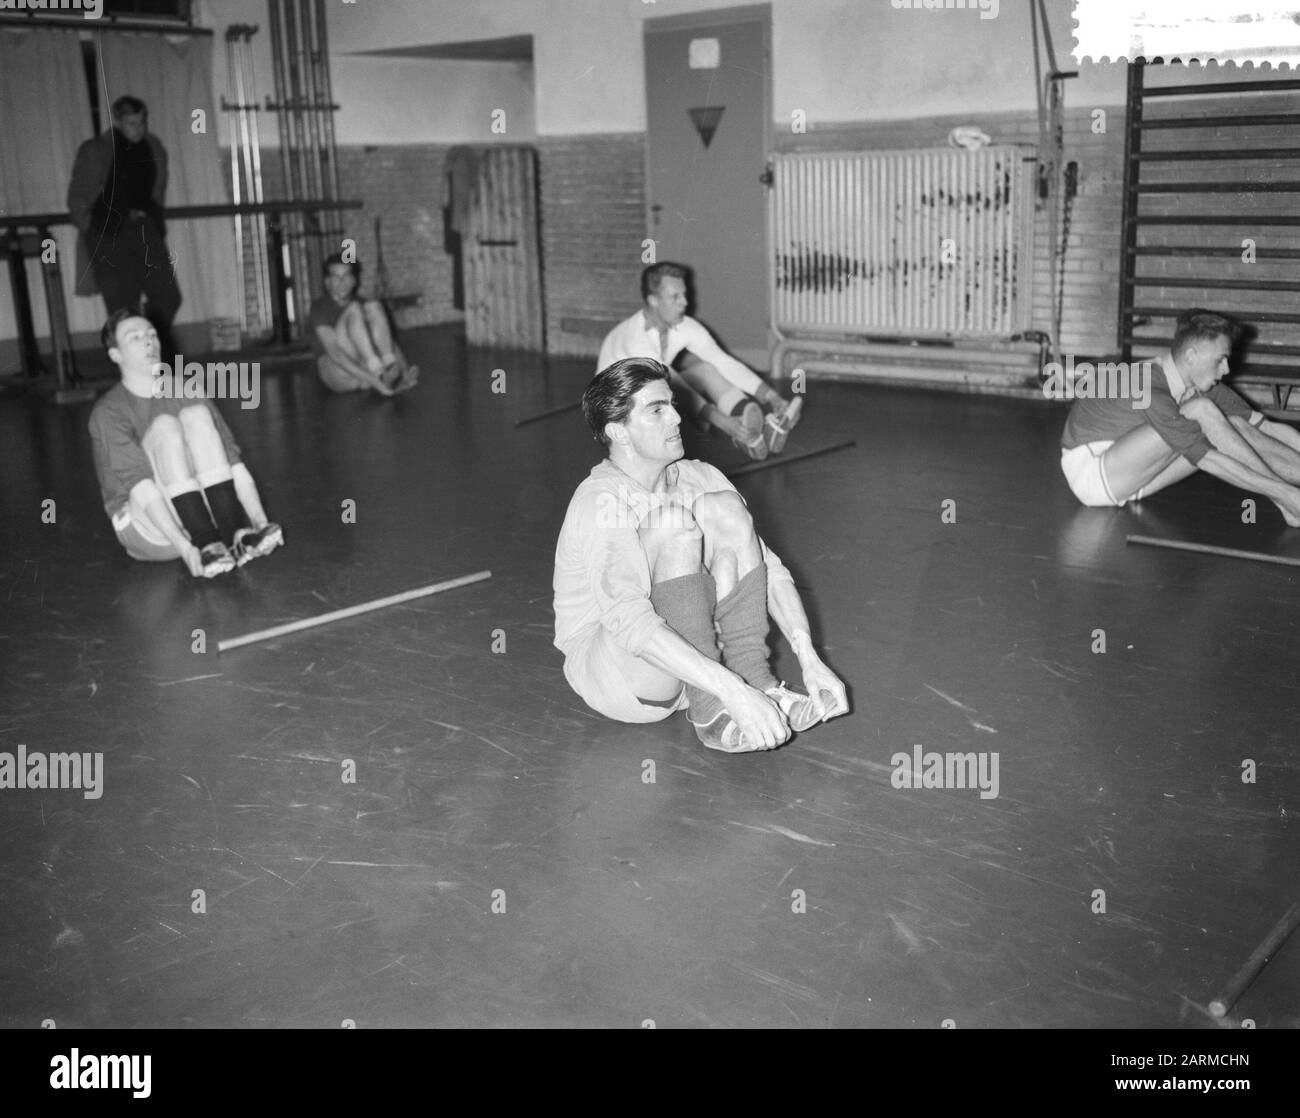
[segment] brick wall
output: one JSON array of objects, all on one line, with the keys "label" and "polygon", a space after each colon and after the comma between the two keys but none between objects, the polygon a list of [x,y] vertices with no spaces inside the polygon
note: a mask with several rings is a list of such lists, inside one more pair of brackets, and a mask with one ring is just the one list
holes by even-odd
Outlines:
[{"label": "brick wall", "polygon": [[[643,133],[542,138],[538,143],[543,282],[548,349],[554,353],[595,356],[603,335],[602,325],[624,318],[638,306],[641,241],[645,236],[644,137]],[[451,147],[443,145],[343,147],[338,150],[342,193],[363,200],[365,209],[346,212],[346,234],[355,238],[364,267],[363,292],[372,292],[375,276],[374,218],[381,215],[384,251],[393,294],[421,293],[422,303],[398,312],[399,326],[414,326],[462,320],[464,314],[453,307],[451,259],[444,250],[442,217],[444,164]],[[274,150],[264,157],[265,192],[269,197],[280,194],[280,162]]]},{"label": "brick wall", "polygon": [[640,133],[541,138],[539,142],[542,243],[548,350],[553,353],[596,356],[603,334],[601,323],[611,323],[629,316],[640,304],[641,241],[645,238],[645,136]]},{"label": "brick wall", "polygon": [[[548,351],[561,354],[595,356],[605,325],[627,316],[639,303],[637,285],[645,227],[645,135],[640,133],[539,138],[539,180],[544,298]],[[409,326],[457,321],[464,316],[452,306],[452,260],[443,250],[442,212],[443,169],[448,145],[341,147],[339,161],[343,194],[364,200],[364,209],[346,214],[347,234],[355,237],[366,269],[363,290],[372,290],[375,277],[374,218],[382,215],[384,248],[393,294],[421,294],[421,303],[399,311],[399,324]],[[1070,110],[1065,117],[1065,160],[1079,163],[1079,184],[1067,243],[1061,334],[1062,349],[1080,358],[1112,353],[1116,345],[1123,144],[1122,109],[1110,108],[1104,133],[1094,133],[1091,110]],[[817,125],[801,136],[777,131],[775,145],[780,151],[903,149],[946,145],[951,128],[975,122],[997,142],[1033,146],[1038,138],[1036,115],[1026,114]],[[1053,330],[1053,294],[1050,271],[1049,214],[1044,206],[1037,213],[1033,278],[1033,328],[1049,333]],[[279,191],[279,157],[272,151],[264,161],[267,194]]]},{"label": "brick wall", "polygon": [[399,326],[430,325],[461,319],[464,313],[453,308],[452,259],[444,250],[444,164],[450,145],[415,145],[411,146],[347,147],[339,148],[340,183],[344,196],[362,199],[365,208],[347,212],[344,223],[349,235],[357,239],[359,256],[368,268],[363,275],[363,291],[372,292],[375,279],[375,217],[382,217],[382,239],[391,297],[420,294],[422,302],[396,311]]},{"label": "brick wall", "polygon": [[[344,235],[356,240],[363,269],[361,293],[372,294],[377,280],[376,267],[375,217],[382,217],[381,235],[391,294],[400,304],[395,313],[399,326],[409,327],[461,320],[464,314],[453,307],[452,261],[443,248],[443,172],[449,145],[405,145],[393,146],[340,147],[337,152],[342,197],[362,200],[363,208],[342,213]],[[284,197],[279,150],[269,149],[263,153],[264,197]],[[255,316],[251,249],[245,245],[245,270],[249,316]],[[321,293],[319,277],[310,277],[310,299]],[[419,295],[419,303],[409,304],[401,296]],[[229,173],[228,151],[222,163]]]}]

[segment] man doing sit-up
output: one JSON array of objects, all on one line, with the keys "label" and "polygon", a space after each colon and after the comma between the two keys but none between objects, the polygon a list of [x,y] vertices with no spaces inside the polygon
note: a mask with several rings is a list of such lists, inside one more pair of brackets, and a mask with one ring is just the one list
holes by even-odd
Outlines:
[{"label": "man doing sit-up", "polygon": [[1117,506],[1146,497],[1201,470],[1274,501],[1288,524],[1300,528],[1300,434],[1285,424],[1271,421],[1220,381],[1229,373],[1229,356],[1241,326],[1223,315],[1197,308],[1179,315],[1169,353],[1150,364],[1149,406],[1135,408],[1131,399],[1114,398],[1079,398],[1071,408],[1062,437],[1061,468],[1073,493],[1086,506]]},{"label": "man doing sit-up", "polygon": [[596,369],[604,369],[617,360],[634,357],[654,358],[669,366],[673,387],[680,392],[693,417],[702,425],[712,426],[727,435],[751,457],[760,460],[782,450],[801,413],[803,401],[799,395],[788,401],[744,364],[723,350],[704,325],[688,315],[687,269],[680,265],[663,261],[643,269],[641,280],[643,308],[614,328],[603,341]]},{"label": "man doing sit-up", "polygon": [[414,386],[418,378],[418,367],[410,365],[394,339],[384,306],[378,300],[357,298],[360,276],[360,263],[346,262],[341,254],[335,254],[322,262],[324,295],[313,302],[308,319],[308,332],[321,381],[334,392],[349,392],[370,388],[387,397]]},{"label": "man doing sit-up", "polygon": [[[730,753],[774,748],[798,732],[848,710],[845,688],[813,649],[808,619],[789,571],[758,535],[743,499],[721,472],[706,463],[685,459],[666,366],[652,359],[630,357],[598,372],[582,396],[585,419],[608,455],[577,488],[568,508],[557,546],[554,578],[555,644],[565,654],[565,678],[590,707],[623,722],[654,722],[684,708],[704,746]],[[797,655],[807,696],[776,681],[768,664],[769,611]]]},{"label": "man doing sit-up", "polygon": [[105,508],[120,542],[133,559],[150,561],[183,560],[192,575],[211,578],[273,551],[284,542],[281,527],[267,520],[255,483],[223,418],[208,399],[187,397],[178,384],[166,385],[159,379],[173,375],[160,361],[159,336],[150,322],[130,309],[120,309],[107,319],[100,336],[109,357],[119,368],[121,381],[97,400],[89,421],[96,471]]}]

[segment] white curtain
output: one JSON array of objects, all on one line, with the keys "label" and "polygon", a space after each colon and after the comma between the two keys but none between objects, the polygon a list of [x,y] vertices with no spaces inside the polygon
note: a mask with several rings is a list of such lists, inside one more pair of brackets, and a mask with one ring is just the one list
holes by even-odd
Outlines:
[{"label": "white curtain", "polygon": [[[95,35],[100,64],[97,75],[101,104],[107,109],[120,95],[131,94],[148,105],[148,126],[167,150],[169,172],[165,203],[169,206],[230,203],[219,146],[223,126],[212,105],[212,64],[213,36],[166,36],[158,33],[104,32]],[[176,260],[177,280],[184,300],[176,323],[239,317],[235,255],[230,216],[196,219],[168,219],[167,243]]]},{"label": "white curtain", "polygon": [[[5,215],[66,212],[66,195],[77,147],[91,135],[92,120],[81,47],[76,30],[0,27],[0,181],[0,209]],[[102,302],[75,298],[76,230],[65,224],[49,230],[56,242],[71,330],[98,330],[104,318]],[[48,337],[49,327],[39,259],[25,263],[37,337]],[[14,339],[18,334],[7,265],[0,266],[0,340]]]}]

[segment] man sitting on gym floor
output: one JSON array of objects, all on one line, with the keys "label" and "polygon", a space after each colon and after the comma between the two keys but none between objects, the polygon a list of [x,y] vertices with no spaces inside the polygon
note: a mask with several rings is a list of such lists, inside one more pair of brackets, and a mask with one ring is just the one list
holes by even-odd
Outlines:
[{"label": "man sitting on gym floor", "polygon": [[1245,490],[1266,496],[1277,505],[1289,525],[1300,528],[1300,435],[1288,425],[1270,421],[1221,381],[1229,372],[1228,357],[1241,329],[1235,321],[1214,312],[1194,308],[1178,317],[1170,352],[1151,364],[1150,406],[1135,410],[1130,399],[1078,399],[1072,406],[1063,432],[1061,466],[1073,493],[1086,506],[1121,506],[1131,500],[1139,500],[1192,475],[1198,468]]},{"label": "man sitting on gym floor", "polygon": [[408,364],[400,348],[394,340],[385,309],[378,300],[356,298],[361,271],[359,262],[345,262],[341,254],[334,254],[323,262],[325,296],[313,301],[308,322],[308,332],[322,383],[335,392],[348,392],[372,388],[383,395],[390,396],[415,386],[419,367]]},{"label": "man sitting on gym floor", "polygon": [[183,560],[192,575],[210,578],[268,554],[284,542],[281,527],[267,520],[254,482],[225,421],[209,399],[186,398],[179,388],[159,393],[157,376],[173,376],[160,361],[159,337],[148,320],[128,308],[112,313],[100,334],[109,357],[119,368],[122,380],[96,401],[89,422],[96,471],[105,507],[121,544],[133,559],[151,561]]},{"label": "man sitting on gym floor", "polygon": [[602,343],[597,368],[602,370],[617,360],[633,357],[657,359],[669,368],[673,387],[681,393],[696,421],[719,429],[756,460],[781,451],[800,416],[803,402],[799,395],[789,402],[740,361],[725,352],[702,324],[687,314],[687,269],[665,261],[645,268],[640,279],[644,307],[612,330]]},{"label": "man sitting on gym floor", "polygon": [[[615,720],[640,723],[658,721],[683,708],[705,747],[733,753],[772,749],[796,732],[849,710],[844,687],[813,649],[807,616],[788,570],[759,537],[743,499],[721,472],[706,463],[685,459],[666,366],[651,358],[619,360],[596,375],[583,395],[583,416],[608,455],[578,487],[569,505],[558,542],[554,574],[555,644],[565,654],[565,678],[590,707]],[[778,684],[768,664],[769,610],[799,659],[807,696]]]}]

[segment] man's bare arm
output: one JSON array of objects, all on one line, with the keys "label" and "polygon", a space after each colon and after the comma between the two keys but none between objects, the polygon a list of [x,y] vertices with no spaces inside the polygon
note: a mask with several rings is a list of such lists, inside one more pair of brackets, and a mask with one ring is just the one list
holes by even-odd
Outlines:
[{"label": "man's bare arm", "polygon": [[1183,402],[1179,409],[1184,418],[1191,420],[1197,424],[1216,451],[1244,466],[1254,473],[1260,475],[1270,475],[1271,471],[1262,458],[1213,402],[1204,396],[1194,395]]},{"label": "man's bare arm", "polygon": [[1198,468],[1240,488],[1266,496],[1278,505],[1288,523],[1294,527],[1300,527],[1300,490],[1282,481],[1270,472],[1261,472],[1218,450],[1212,449],[1205,454],[1198,464]]},{"label": "man's bare arm", "polygon": [[[768,610],[798,658],[805,686],[809,694],[823,706],[823,721],[849,709],[844,686],[823,662],[812,644],[810,626],[802,601],[793,582],[785,579],[774,581],[769,579],[768,592]],[[824,690],[830,692],[831,701],[825,701],[819,693]]]},{"label": "man's bare arm", "polygon": [[1256,429],[1291,447],[1295,450],[1300,451],[1300,434],[1290,424],[1264,419]]},{"label": "man's bare arm", "polygon": [[191,573],[198,576],[202,570],[202,564],[198,551],[183,530],[155,482],[151,479],[143,479],[132,488],[131,495],[138,503],[143,505],[146,514],[153,527],[173,545]]}]

